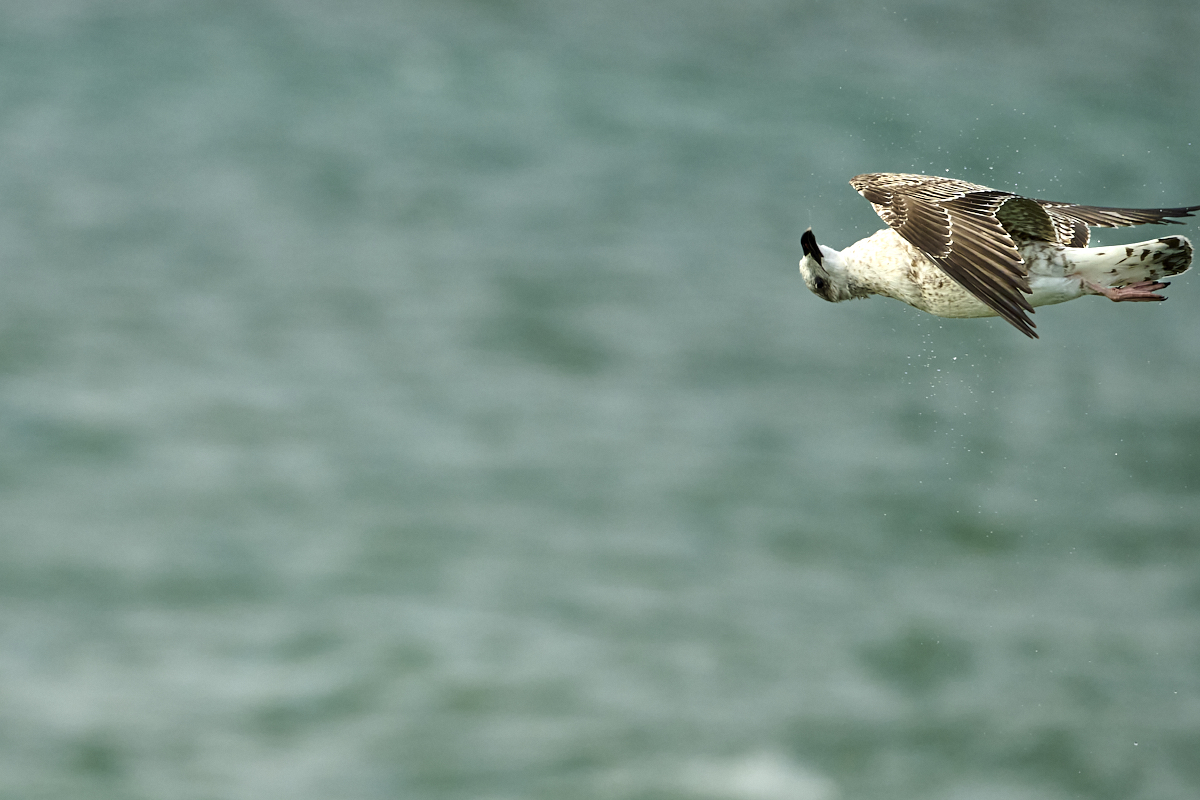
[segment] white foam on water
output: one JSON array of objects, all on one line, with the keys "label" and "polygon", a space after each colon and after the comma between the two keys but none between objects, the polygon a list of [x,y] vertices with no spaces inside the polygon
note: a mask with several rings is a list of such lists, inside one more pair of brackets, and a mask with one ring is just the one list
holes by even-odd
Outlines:
[{"label": "white foam on water", "polygon": [[834,800],[840,795],[833,781],[790,760],[778,753],[765,751],[725,761],[708,761],[693,763],[685,769],[682,777],[681,786],[698,797],[734,800]]}]

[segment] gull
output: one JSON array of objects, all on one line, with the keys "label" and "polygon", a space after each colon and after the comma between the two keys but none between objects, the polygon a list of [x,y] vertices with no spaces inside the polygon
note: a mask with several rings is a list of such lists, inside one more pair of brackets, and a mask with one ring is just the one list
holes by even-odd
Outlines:
[{"label": "gull", "polygon": [[803,257],[798,266],[809,290],[831,303],[879,294],[897,299],[923,311],[947,318],[1002,317],[1027,336],[1038,339],[1030,315],[1035,307],[1065,302],[1086,295],[1102,295],[1116,302],[1165,301],[1159,291],[1170,284],[1158,279],[1187,271],[1192,257],[1192,243],[1181,235],[1123,245],[1089,248],[1090,227],[1118,227],[1179,222],[1171,217],[1190,217],[1200,206],[1152,209],[1108,208],[1033,199],[948,177],[895,173],[875,173],[858,175],[849,181],[889,226],[841,251],[818,244],[810,227],[801,237]]}]

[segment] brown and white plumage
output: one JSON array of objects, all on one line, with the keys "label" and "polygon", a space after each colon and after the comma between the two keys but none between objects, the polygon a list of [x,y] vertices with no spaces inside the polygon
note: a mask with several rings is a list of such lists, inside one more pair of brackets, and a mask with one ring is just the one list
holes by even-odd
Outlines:
[{"label": "brown and white plumage", "polygon": [[[1136,249],[1118,259],[1121,248],[1089,249],[1089,227],[1113,227],[1177,222],[1170,217],[1187,217],[1200,206],[1157,209],[1106,208],[1038,200],[951,178],[908,174],[877,173],[858,175],[849,182],[869,202],[895,235],[885,231],[841,252],[818,247],[810,231],[802,241],[809,270],[802,260],[801,271],[816,294],[835,300],[879,294],[896,297],[928,312],[948,316],[980,316],[998,314],[1027,335],[1036,338],[1029,315],[1035,306],[1068,300],[1083,294],[1104,294],[1114,300],[1162,300],[1156,278],[1187,270],[1191,256],[1190,243],[1182,236],[1129,246],[1147,251],[1135,260]],[[832,297],[813,287],[834,282],[823,267],[823,256],[848,254],[846,296]],[[872,273],[872,258],[881,266]],[[914,287],[896,285],[914,281]]]}]

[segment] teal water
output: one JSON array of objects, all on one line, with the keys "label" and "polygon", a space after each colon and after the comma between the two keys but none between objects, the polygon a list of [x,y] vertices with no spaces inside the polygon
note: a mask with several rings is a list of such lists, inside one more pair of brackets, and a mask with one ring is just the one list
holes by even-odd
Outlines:
[{"label": "teal water", "polygon": [[[1052,199],[1125,206],[1199,204],[1200,6],[1186,2],[808,3],[778,0],[213,2],[32,0],[0,9],[0,798],[387,798],[645,800],[1185,800],[1200,790],[1200,277],[1180,275],[1163,304],[1112,304],[1092,297],[1037,312],[1037,343],[996,320],[937,320],[885,299],[831,306],[809,294],[796,272],[803,229],[840,248],[882,226],[845,181],[862,171],[932,171]],[[1152,238],[1163,228],[1100,232],[1104,244]]]}]

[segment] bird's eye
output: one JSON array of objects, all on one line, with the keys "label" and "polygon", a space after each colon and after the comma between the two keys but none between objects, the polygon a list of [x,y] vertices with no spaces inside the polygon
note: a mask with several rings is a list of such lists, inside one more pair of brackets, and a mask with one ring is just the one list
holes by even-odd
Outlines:
[{"label": "bird's eye", "polygon": [[827,286],[827,281],[823,277],[819,276],[814,276],[814,284],[816,291],[820,292],[824,292]]}]

